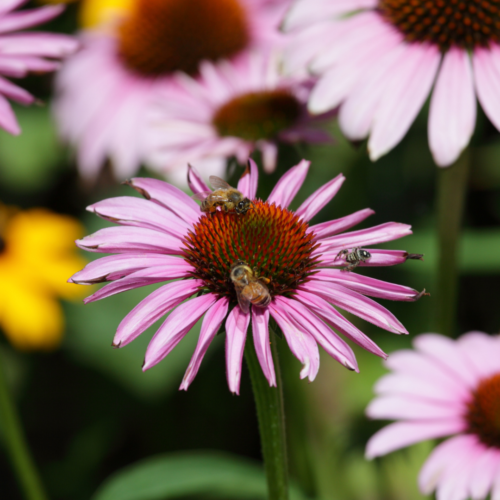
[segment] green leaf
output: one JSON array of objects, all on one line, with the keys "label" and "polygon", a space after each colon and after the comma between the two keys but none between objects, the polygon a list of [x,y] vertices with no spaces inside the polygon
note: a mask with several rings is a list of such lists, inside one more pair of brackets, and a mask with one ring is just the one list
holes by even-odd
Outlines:
[{"label": "green leaf", "polygon": [[[160,500],[197,495],[205,497],[258,500],[267,498],[267,490],[264,470],[261,464],[238,456],[219,452],[183,452],[152,457],[132,465],[111,476],[96,493],[92,500]],[[295,489],[291,491],[291,500],[300,500],[305,498]]]}]

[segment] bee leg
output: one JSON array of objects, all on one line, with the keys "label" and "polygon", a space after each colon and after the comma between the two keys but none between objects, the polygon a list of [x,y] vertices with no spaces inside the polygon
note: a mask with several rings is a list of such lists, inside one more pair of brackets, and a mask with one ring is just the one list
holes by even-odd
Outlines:
[{"label": "bee leg", "polygon": [[343,256],[345,256],[349,254],[348,249],[344,249],[340,251],[337,255],[334,260],[336,260],[342,257]]},{"label": "bee leg", "polygon": [[354,269],[358,266],[359,262],[351,262],[345,267],[341,269],[341,271],[348,272],[352,271]]}]

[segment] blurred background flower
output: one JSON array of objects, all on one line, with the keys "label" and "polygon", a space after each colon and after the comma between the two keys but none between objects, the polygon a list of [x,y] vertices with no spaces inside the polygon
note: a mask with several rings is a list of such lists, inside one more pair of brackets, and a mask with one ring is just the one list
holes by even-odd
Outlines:
[{"label": "blurred background flower", "polygon": [[49,350],[59,346],[64,329],[64,319],[62,309],[58,302],[58,298],[73,299],[81,297],[81,291],[75,286],[66,282],[68,274],[79,268],[85,262],[74,249],[74,240],[82,234],[83,228],[76,219],[56,214],[42,208],[20,211],[0,205],[0,326],[14,347],[24,350]]},{"label": "blurred background flower", "polygon": [[382,455],[420,441],[441,437],[452,436],[435,448],[421,469],[419,477],[420,490],[426,495],[436,490],[436,499],[441,500],[485,499],[491,492],[491,500],[500,498],[500,336],[492,337],[480,332],[471,332],[454,341],[437,334],[420,335],[413,342],[416,350],[396,351],[386,362],[387,367],[393,371],[379,380],[374,388],[378,396],[367,407],[367,415],[373,418],[400,420],[382,429],[368,441],[366,453],[369,458]]}]

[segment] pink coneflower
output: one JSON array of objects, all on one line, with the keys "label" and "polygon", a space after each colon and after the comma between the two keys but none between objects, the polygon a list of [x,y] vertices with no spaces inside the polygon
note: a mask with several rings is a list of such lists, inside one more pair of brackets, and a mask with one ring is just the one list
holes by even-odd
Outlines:
[{"label": "pink coneflower", "polygon": [[421,335],[413,341],[417,351],[403,350],[390,355],[386,363],[393,372],[380,379],[375,388],[378,396],[368,407],[367,414],[374,418],[402,420],[386,427],[373,436],[368,443],[366,454],[371,458],[425,440],[454,435],[435,448],[420,472],[419,483],[422,493],[427,495],[436,490],[438,500],[484,500],[490,492],[492,500],[499,500],[500,493],[500,336],[492,337],[480,332],[470,332],[455,341],[437,334]]},{"label": "pink coneflower", "polygon": [[351,140],[360,140],[370,135],[368,146],[371,159],[376,160],[395,146],[404,136],[425,102],[434,84],[430,105],[428,131],[430,148],[436,163],[441,166],[451,165],[467,145],[473,132],[476,118],[476,94],[486,114],[495,126],[500,130],[500,13],[498,1],[465,0],[460,2],[448,0],[432,2],[421,0],[298,0],[284,24],[290,30],[297,30],[297,37],[289,52],[289,65],[291,70],[307,66],[313,71],[322,75],[311,96],[309,105],[312,112],[318,113],[341,105],[339,119],[342,130]]},{"label": "pink coneflower", "polygon": [[[293,353],[303,364],[301,378],[315,379],[319,366],[318,343],[333,357],[349,369],[358,371],[355,357],[349,345],[337,335],[336,331],[373,353],[385,358],[385,353],[331,305],[336,306],[393,333],[406,334],[406,329],[390,312],[364,295],[393,300],[414,301],[421,295],[415,290],[338,269],[354,263],[351,254],[361,247],[392,240],[411,234],[410,226],[391,222],[368,229],[343,233],[372,214],[372,210],[366,209],[332,221],[310,226],[309,222],[337,193],[345,179],[341,174],[316,191],[294,212],[287,208],[300,188],[307,174],[309,162],[303,161],[282,176],[266,202],[256,198],[258,175],[256,166],[252,161],[238,183],[239,192],[253,201],[253,207],[244,214],[227,213],[218,209],[214,214],[204,214],[190,197],[168,183],[154,179],[136,178],[127,182],[147,199],[124,197],[105,200],[90,206],[88,210],[120,226],[103,229],[79,241],[78,246],[89,251],[119,254],[97,259],[69,280],[75,283],[86,284],[112,281],[85,300],[91,302],[136,287],[178,279],[160,287],[135,307],[120,324],[113,342],[114,347],[123,347],[177,306],[154,335],[146,351],[144,371],[165,358],[200,318],[204,317],[198,344],[180,387],[186,390],[194,378],[209,344],[225,321],[227,376],[230,391],[239,392],[242,358],[247,329],[251,320],[255,348],[263,371],[271,386],[276,383],[269,341],[269,317],[273,318],[283,333]],[[252,306],[247,314],[240,308],[230,275],[232,264],[242,260],[261,277],[266,279],[272,302],[266,307]],[[385,266],[403,263],[409,258],[421,258],[403,251],[362,249],[370,255],[359,259],[359,266]],[[208,191],[207,186],[191,168],[188,181],[194,193]],[[337,255],[343,250],[348,250],[347,255]]]},{"label": "pink coneflower", "polygon": [[12,134],[16,135],[21,132],[18,122],[8,100],[9,99],[24,105],[29,105],[35,101],[35,97],[25,90],[3,77],[22,78],[32,71],[37,73],[53,71],[58,68],[59,64],[56,60],[74,51],[77,47],[77,42],[71,37],[57,34],[40,32],[17,32],[51,20],[62,12],[64,6],[50,6],[17,12],[12,11],[27,2],[27,0],[3,0],[0,4],[0,76],[0,120],[0,127]]},{"label": "pink coneflower", "polygon": [[153,109],[147,133],[148,147],[148,163],[160,170],[182,170],[185,177],[185,165],[189,161],[203,170],[204,163],[208,163],[206,170],[216,168],[219,172],[223,171],[228,156],[235,156],[243,164],[255,148],[261,150],[265,171],[273,171],[276,165],[278,140],[293,142],[299,141],[322,142],[330,140],[330,136],[315,125],[325,117],[312,118],[307,111],[306,106],[313,83],[310,78],[289,78],[282,76],[280,56],[261,50],[257,52],[249,52],[234,62],[226,62],[218,65],[208,62],[201,63],[199,78],[195,79],[182,75],[161,91]]},{"label": "pink coneflower", "polygon": [[216,62],[236,59],[248,50],[279,43],[282,37],[277,28],[290,0],[135,0],[130,11],[105,30],[87,32],[81,37],[85,48],[67,62],[60,74],[58,84],[59,99],[56,103],[56,112],[62,136],[77,146],[79,164],[82,174],[90,178],[95,176],[106,160],[110,159],[117,178],[124,178],[135,172],[143,159],[142,143],[145,113],[153,95],[155,86],[166,82],[178,72],[197,78],[202,60]]}]

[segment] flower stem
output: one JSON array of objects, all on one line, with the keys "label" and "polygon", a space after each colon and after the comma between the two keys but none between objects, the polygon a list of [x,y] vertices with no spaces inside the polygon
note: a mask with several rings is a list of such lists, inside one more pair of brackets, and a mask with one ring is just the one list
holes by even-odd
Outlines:
[{"label": "flower stem", "polygon": [[17,411],[11,398],[3,367],[0,361],[0,424],[6,448],[21,487],[27,500],[46,500],[47,497],[43,489],[42,483],[36,470],[27,445]]},{"label": "flower stem", "polygon": [[270,387],[268,382],[263,373],[256,354],[253,342],[248,338],[245,349],[245,358],[249,369],[252,386],[255,399],[261,440],[261,444],[268,486],[269,500],[288,500],[288,468],[286,452],[286,444],[282,384],[275,334],[270,330],[270,340],[276,374],[277,388]]},{"label": "flower stem", "polygon": [[465,202],[469,167],[469,151],[466,150],[453,166],[446,168],[440,169],[438,173],[437,196],[437,208],[438,216],[437,223],[439,252],[437,273],[436,306],[436,331],[451,337],[455,332],[459,280],[458,273],[458,254],[461,228]]}]

